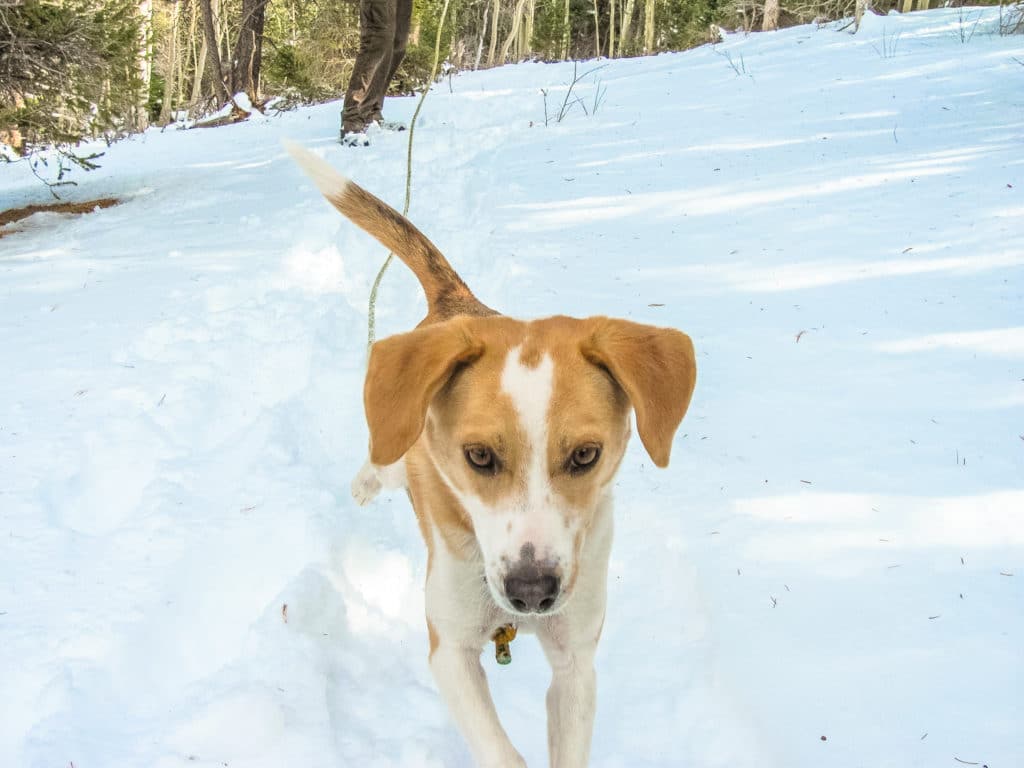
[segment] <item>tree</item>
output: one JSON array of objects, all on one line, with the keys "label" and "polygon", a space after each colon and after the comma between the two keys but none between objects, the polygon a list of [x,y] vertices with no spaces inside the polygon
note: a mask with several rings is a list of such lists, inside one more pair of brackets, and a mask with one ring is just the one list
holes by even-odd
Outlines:
[{"label": "tree", "polygon": [[210,0],[199,0],[203,21],[205,43],[210,79],[213,85],[216,97],[221,105],[226,104],[230,98],[225,85],[222,67],[219,52],[219,45],[214,14]]},{"label": "tree", "polygon": [[773,31],[778,29],[778,24],[780,8],[779,0],[765,0],[763,14],[762,31]]},{"label": "tree", "polygon": [[244,90],[248,95],[255,106],[259,101],[260,72],[262,60],[262,46],[265,23],[265,14],[268,0],[242,0],[241,22],[232,60],[231,84],[233,94]]},{"label": "tree", "polygon": [[66,148],[89,136],[118,136],[132,127],[129,121],[146,98],[139,60],[139,48],[143,26],[139,17],[137,0],[64,0],[59,3],[26,0],[20,4],[0,3],[0,127],[22,139],[24,153],[48,144]]}]

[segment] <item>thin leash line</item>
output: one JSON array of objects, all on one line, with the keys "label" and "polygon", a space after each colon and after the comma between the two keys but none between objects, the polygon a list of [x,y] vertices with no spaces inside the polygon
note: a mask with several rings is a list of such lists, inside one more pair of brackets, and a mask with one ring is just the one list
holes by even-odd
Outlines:
[{"label": "thin leash line", "polygon": [[[430,77],[420,96],[419,101],[410,122],[407,146],[407,162],[405,188],[405,197],[402,215],[407,217],[410,206],[411,198],[411,177],[414,133],[417,120],[426,97],[435,80],[439,64],[441,38],[450,0],[445,0],[437,30],[433,64]],[[390,251],[376,276],[371,289],[368,306],[368,333],[367,350],[371,349],[376,337],[376,304],[379,287],[385,272],[394,258],[394,253]]]}]

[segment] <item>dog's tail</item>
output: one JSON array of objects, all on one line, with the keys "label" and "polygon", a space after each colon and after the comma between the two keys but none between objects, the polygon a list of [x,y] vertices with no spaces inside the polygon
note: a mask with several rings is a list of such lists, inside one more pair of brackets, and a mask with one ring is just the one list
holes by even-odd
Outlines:
[{"label": "dog's tail", "polygon": [[294,142],[284,139],[283,143],[287,151],[313,181],[321,192],[336,209],[394,253],[412,270],[424,289],[429,307],[428,319],[444,319],[461,314],[488,315],[496,313],[480,302],[456,273],[442,253],[407,219],[391,207],[339,173],[321,158]]}]

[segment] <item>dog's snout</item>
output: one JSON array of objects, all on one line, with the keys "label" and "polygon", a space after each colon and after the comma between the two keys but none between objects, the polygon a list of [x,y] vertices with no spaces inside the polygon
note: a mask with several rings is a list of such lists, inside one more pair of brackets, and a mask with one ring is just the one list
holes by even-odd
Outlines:
[{"label": "dog's snout", "polygon": [[534,563],[528,563],[513,570],[504,580],[505,594],[514,609],[522,613],[544,613],[552,608],[559,594],[560,581],[553,568],[540,567]]}]

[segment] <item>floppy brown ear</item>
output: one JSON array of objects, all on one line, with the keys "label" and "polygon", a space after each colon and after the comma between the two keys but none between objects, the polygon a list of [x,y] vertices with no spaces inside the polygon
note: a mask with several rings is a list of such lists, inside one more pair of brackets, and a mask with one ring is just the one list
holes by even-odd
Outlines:
[{"label": "floppy brown ear", "polygon": [[427,410],[432,399],[451,376],[457,366],[478,358],[483,352],[483,343],[473,337],[464,319],[458,318],[386,338],[375,343],[371,349],[364,389],[364,406],[370,433],[370,461],[377,466],[389,465],[399,460],[417,440],[423,429]]},{"label": "floppy brown ear", "polygon": [[644,325],[624,320],[607,318],[592,318],[596,329],[581,345],[581,351],[588,360],[606,369],[625,392],[635,410],[637,429],[642,442],[655,464],[660,467],[668,466],[674,434],[688,408],[696,381],[696,365],[694,349],[690,338],[677,330]]}]

